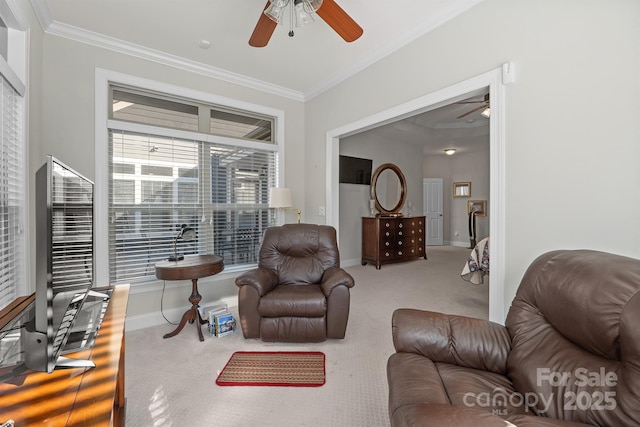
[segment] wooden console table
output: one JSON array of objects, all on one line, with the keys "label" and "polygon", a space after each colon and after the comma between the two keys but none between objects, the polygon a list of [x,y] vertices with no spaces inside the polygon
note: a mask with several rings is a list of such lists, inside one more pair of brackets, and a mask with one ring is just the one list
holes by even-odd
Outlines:
[{"label": "wooden console table", "polygon": [[27,371],[0,385],[0,423],[12,419],[17,427],[30,426],[90,426],[94,427],[125,426],[125,374],[124,370],[125,356],[124,328],[129,289],[129,285],[117,285],[113,290],[94,345],[90,348],[73,353],[71,357],[90,359],[95,363],[95,368],[57,369],[50,373]]},{"label": "wooden console table", "polygon": [[187,322],[191,323],[195,323],[200,341],[204,341],[201,326],[209,321],[202,319],[198,309],[200,302],[202,298],[198,291],[197,282],[199,278],[210,276],[218,273],[222,271],[224,267],[222,257],[215,255],[199,255],[197,256],[187,256],[183,260],[175,261],[164,261],[156,264],[156,278],[164,280],[184,280],[191,279],[192,283],[192,292],[188,299],[192,305],[190,309],[185,312],[177,328],[172,332],[164,335],[163,338],[169,338],[178,334],[184,327]]}]

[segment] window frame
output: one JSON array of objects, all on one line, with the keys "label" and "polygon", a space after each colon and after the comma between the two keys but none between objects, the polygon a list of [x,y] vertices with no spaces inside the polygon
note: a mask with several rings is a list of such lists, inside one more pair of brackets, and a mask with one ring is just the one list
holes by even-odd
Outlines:
[{"label": "window frame", "polygon": [[[246,111],[274,118],[273,141],[269,142],[274,146],[280,166],[277,172],[276,180],[278,186],[284,186],[284,166],[285,149],[284,126],[284,111],[277,109],[178,86],[146,79],[96,67],[95,82],[95,180],[95,230],[96,284],[109,284],[109,235],[108,231],[109,191],[108,157],[109,129],[117,123],[117,128],[127,127],[127,122],[116,121],[109,118],[109,85],[127,86],[175,97],[194,100],[208,104],[219,105],[227,108]],[[144,292],[160,288],[162,281],[157,280],[137,283],[131,288],[131,293]],[[250,146],[256,142],[242,141],[215,135],[209,135],[212,139],[236,146]],[[169,134],[176,132],[183,136],[197,136],[201,139],[204,134],[167,128],[162,128]],[[234,275],[246,268],[227,269],[227,273]],[[215,281],[227,278],[230,274],[220,274],[215,276]],[[131,125],[138,129],[146,125]]]},{"label": "window frame", "polygon": [[10,0],[2,0],[0,4],[0,16],[6,28],[6,44],[3,48],[3,52],[6,57],[0,55],[0,72],[9,85],[13,88],[22,101],[19,110],[21,122],[20,131],[20,142],[22,151],[21,168],[18,174],[22,180],[24,197],[21,201],[21,211],[17,233],[19,237],[18,247],[14,247],[17,271],[15,275],[17,280],[13,287],[15,296],[27,295],[32,293],[30,259],[31,237],[29,223],[30,213],[28,191],[30,182],[29,177],[28,110],[29,101],[28,94],[28,67],[29,47],[28,38],[29,25],[18,5]]}]

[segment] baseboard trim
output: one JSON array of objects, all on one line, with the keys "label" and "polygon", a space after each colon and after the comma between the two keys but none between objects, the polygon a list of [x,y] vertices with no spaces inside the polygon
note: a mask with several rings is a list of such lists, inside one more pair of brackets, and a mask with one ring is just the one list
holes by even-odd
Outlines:
[{"label": "baseboard trim", "polygon": [[[162,312],[158,311],[139,315],[127,316],[125,324],[125,331],[132,331],[147,328],[164,324],[168,324],[164,317],[177,324],[180,320],[185,311],[190,307],[185,307],[169,309]],[[220,304],[227,304],[228,307],[233,309],[237,307],[237,297],[226,297],[219,300],[210,302],[205,302],[200,304],[201,307],[205,307]]]},{"label": "baseboard trim", "polygon": [[451,241],[447,243],[449,244],[447,245],[458,247],[463,247],[468,248],[470,243],[468,242]]},{"label": "baseboard trim", "polygon": [[356,259],[343,260],[342,259],[340,263],[341,267],[348,267],[352,266],[359,265],[361,264],[361,260],[360,258],[356,258]]}]

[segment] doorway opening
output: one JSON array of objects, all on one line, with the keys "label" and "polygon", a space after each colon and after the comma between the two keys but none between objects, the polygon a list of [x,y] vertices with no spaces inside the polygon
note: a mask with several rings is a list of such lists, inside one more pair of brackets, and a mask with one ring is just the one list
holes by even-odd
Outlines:
[{"label": "doorway opening", "polygon": [[335,227],[339,235],[339,191],[338,172],[340,139],[368,130],[457,102],[479,92],[489,93],[491,101],[490,134],[490,194],[489,209],[491,213],[489,227],[491,234],[491,266],[489,276],[489,320],[502,324],[508,307],[505,305],[504,286],[504,177],[505,170],[504,161],[504,84],[502,80],[502,67],[429,94],[379,113],[329,131],[326,138],[326,178],[327,224]]}]

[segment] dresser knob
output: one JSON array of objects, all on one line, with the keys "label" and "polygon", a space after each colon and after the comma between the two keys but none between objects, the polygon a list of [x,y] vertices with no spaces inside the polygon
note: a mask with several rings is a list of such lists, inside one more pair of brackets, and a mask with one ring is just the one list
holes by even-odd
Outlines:
[{"label": "dresser knob", "polygon": [[385,245],[388,246],[389,246],[389,242],[385,242]]},{"label": "dresser knob", "polygon": [[403,234],[402,231],[399,231],[398,234],[400,236],[404,235]]},{"label": "dresser knob", "polygon": [[385,256],[389,257],[390,256],[389,252],[385,252]]},{"label": "dresser knob", "polygon": [[398,245],[402,245],[404,243],[402,241],[398,241]]},{"label": "dresser knob", "polygon": [[398,251],[398,255],[402,256],[401,255],[403,254],[402,251]]},{"label": "dresser knob", "polygon": [[399,225],[399,228],[403,228],[403,224],[401,222]]}]

